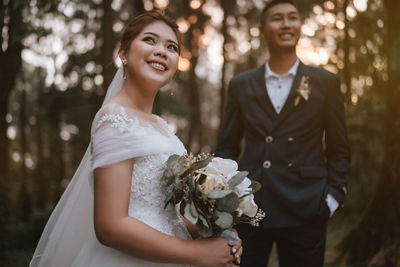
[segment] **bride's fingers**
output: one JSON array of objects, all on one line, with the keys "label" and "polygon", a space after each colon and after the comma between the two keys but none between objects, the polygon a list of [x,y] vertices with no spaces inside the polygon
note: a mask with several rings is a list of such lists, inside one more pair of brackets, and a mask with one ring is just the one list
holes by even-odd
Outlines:
[{"label": "bride's fingers", "polygon": [[243,252],[243,248],[241,246],[240,249],[234,254],[235,260],[236,263],[239,264],[240,264],[240,262],[241,256]]}]

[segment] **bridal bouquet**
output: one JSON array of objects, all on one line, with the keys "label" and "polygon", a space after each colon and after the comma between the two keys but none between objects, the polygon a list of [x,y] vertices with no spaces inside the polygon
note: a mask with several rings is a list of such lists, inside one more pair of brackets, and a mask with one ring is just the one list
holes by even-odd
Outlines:
[{"label": "bridal bouquet", "polygon": [[249,173],[245,171],[239,172],[237,163],[233,160],[214,157],[212,155],[203,153],[197,156],[190,154],[181,156],[175,155],[170,156],[164,173],[164,177],[168,182],[168,187],[165,208],[170,203],[174,205],[180,203],[180,212],[187,220],[196,225],[199,233],[202,237],[220,236],[224,231],[232,228],[232,226],[240,222],[258,226],[259,222],[264,218],[265,214],[255,203],[253,193],[261,188],[261,184],[246,177]]}]

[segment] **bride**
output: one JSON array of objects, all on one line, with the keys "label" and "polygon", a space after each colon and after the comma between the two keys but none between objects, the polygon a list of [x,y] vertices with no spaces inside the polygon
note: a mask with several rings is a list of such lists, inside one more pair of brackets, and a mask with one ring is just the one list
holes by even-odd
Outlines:
[{"label": "bride", "polygon": [[154,266],[233,266],[232,261],[239,262],[242,251],[240,243],[231,247],[225,238],[196,239],[195,227],[177,215],[177,209],[171,206],[164,209],[164,203],[166,186],[165,181],[161,180],[167,158],[172,154],[182,154],[186,152],[180,140],[169,130],[165,121],[152,113],[154,98],[159,89],[170,81],[176,72],[179,58],[180,44],[179,32],[175,23],[158,11],[151,11],[142,14],[131,21],[124,30],[119,51],[119,56],[123,64],[117,72],[109,88],[102,107],[96,115],[92,125],[92,137],[90,146],[72,180],[52,214],[46,226],[29,266],[64,267],[68,266],[97,267]]}]

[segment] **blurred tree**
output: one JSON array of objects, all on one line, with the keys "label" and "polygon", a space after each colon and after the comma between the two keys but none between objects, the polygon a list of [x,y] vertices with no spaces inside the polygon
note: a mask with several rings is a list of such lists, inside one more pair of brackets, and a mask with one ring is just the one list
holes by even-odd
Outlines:
[{"label": "blurred tree", "polygon": [[351,232],[344,242],[344,252],[347,253],[348,261],[355,266],[365,266],[368,264],[371,266],[398,266],[400,262],[400,196],[397,191],[400,186],[400,109],[397,107],[400,102],[400,16],[398,16],[400,9],[400,1],[386,0],[384,1],[387,17],[387,22],[386,26],[387,34],[386,43],[388,66],[388,77],[385,94],[386,104],[384,121],[385,129],[384,156],[383,163],[381,169],[381,175],[377,185],[376,192],[371,204],[357,228]]}]

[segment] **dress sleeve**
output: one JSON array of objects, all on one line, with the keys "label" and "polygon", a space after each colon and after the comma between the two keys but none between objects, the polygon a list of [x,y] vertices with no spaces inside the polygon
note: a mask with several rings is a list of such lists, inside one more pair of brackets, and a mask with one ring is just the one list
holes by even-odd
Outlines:
[{"label": "dress sleeve", "polygon": [[117,106],[106,106],[97,113],[92,125],[92,140],[91,144],[92,164],[92,170],[93,170],[99,167],[105,167],[128,159],[137,157],[141,151],[140,147],[142,142],[139,140],[143,130],[136,118],[127,114],[125,110]]}]

